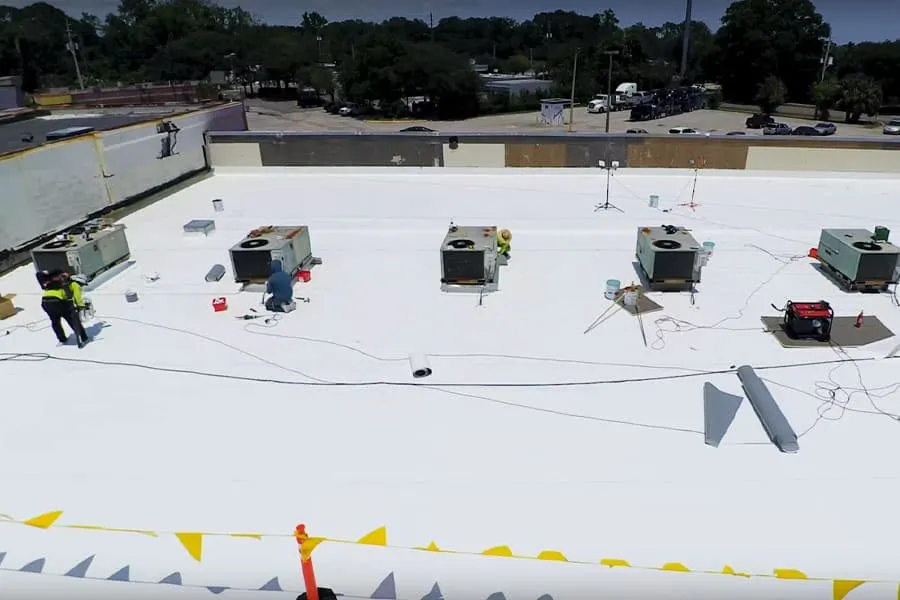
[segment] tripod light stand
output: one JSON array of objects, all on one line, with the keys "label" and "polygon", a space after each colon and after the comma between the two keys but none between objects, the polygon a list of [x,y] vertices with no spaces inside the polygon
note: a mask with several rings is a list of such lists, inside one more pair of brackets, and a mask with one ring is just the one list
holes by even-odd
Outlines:
[{"label": "tripod light stand", "polygon": [[619,161],[612,161],[607,165],[606,161],[600,160],[598,163],[599,168],[603,169],[607,172],[606,184],[605,202],[595,206],[594,212],[598,212],[601,210],[606,210],[613,209],[624,213],[624,211],[618,207],[610,203],[610,193],[611,173],[619,168]]}]

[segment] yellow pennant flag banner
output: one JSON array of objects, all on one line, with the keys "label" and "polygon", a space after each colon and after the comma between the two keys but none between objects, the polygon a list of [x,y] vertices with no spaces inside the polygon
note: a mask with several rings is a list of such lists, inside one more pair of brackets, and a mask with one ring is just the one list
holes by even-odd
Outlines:
[{"label": "yellow pennant flag banner", "polygon": [[[832,581],[833,600],[843,600],[852,591],[866,583],[892,583],[897,585],[897,598],[900,600],[900,583],[883,580],[855,580],[808,576],[799,570],[787,568],[776,568],[770,573],[756,573],[740,572],[728,565],[717,571],[693,570],[679,562],[671,562],[658,566],[641,566],[619,558],[604,558],[597,561],[571,561],[561,552],[553,550],[544,550],[533,556],[518,555],[507,545],[496,546],[477,552],[442,549],[433,541],[425,546],[401,546],[388,544],[387,527],[378,527],[357,540],[326,537],[310,537],[302,542],[300,550],[303,558],[310,557],[315,548],[323,543],[352,544],[378,546],[389,548],[444,553],[452,553],[460,555],[498,557],[517,559],[558,561],[579,564],[592,564],[610,568],[626,568],[659,571],[711,574],[742,577],[761,577],[787,580]],[[224,537],[260,540],[267,538],[296,538],[296,532],[282,533],[245,533],[162,531],[78,524],[57,524],[64,511],[53,511],[25,520],[19,520],[4,514],[0,514],[0,523],[18,524],[40,529],[61,528],[90,530],[112,533],[145,535],[151,537],[174,536],[193,559],[202,561],[204,537]]]}]

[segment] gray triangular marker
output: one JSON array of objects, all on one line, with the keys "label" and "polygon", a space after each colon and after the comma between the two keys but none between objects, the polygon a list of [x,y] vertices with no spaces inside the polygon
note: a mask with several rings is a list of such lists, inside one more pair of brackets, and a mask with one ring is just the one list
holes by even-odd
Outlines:
[{"label": "gray triangular marker", "polygon": [[501,592],[495,592],[488,597],[487,600],[506,600],[506,599],[505,595]]},{"label": "gray triangular marker", "polygon": [[705,443],[717,448],[731,426],[744,397],[723,392],[707,381],[703,388],[704,414],[704,429]]},{"label": "gray triangular marker", "polygon": [[91,555],[80,562],[67,572],[65,575],[67,577],[84,578],[87,574],[89,567],[96,556]]},{"label": "gray triangular marker", "polygon": [[4,560],[6,556],[6,552],[0,552],[0,565],[2,565],[3,561]]},{"label": "gray triangular marker", "polygon": [[376,600],[397,600],[396,588],[394,574],[393,572],[390,572],[371,595],[369,599]]},{"label": "gray triangular marker", "polygon": [[42,573],[43,569],[45,565],[45,558],[40,558],[29,563],[20,568],[18,572],[37,573]]},{"label": "gray triangular marker", "polygon": [[424,596],[423,596],[421,600],[444,600],[443,595],[437,582],[436,581],[430,592]]},{"label": "gray triangular marker", "polygon": [[207,590],[213,594],[217,595],[220,594],[229,589],[228,587],[207,586]]},{"label": "gray triangular marker", "polygon": [[126,565],[116,572],[107,578],[108,581],[115,581],[126,582],[130,581],[130,565]]},{"label": "gray triangular marker", "polygon": [[278,577],[274,577],[261,587],[257,591],[285,591],[281,588]]},{"label": "gray triangular marker", "polygon": [[180,572],[173,572],[158,582],[159,584],[182,585],[182,577]]}]

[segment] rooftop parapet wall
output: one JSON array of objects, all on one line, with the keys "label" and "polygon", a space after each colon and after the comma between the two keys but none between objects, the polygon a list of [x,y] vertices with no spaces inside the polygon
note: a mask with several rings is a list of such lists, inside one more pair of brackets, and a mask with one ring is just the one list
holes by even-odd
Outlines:
[{"label": "rooftop parapet wall", "polygon": [[621,167],[642,168],[690,168],[697,165],[717,169],[744,169],[774,171],[803,171],[900,173],[900,140],[738,136],[685,136],[501,133],[469,134],[435,133],[364,133],[216,132],[208,136],[213,167],[299,167],[354,166],[459,167],[596,167],[599,160],[618,161]]},{"label": "rooftop parapet wall", "polygon": [[[217,129],[230,131],[247,126],[242,104],[232,103],[150,120],[145,122],[39,145],[22,151],[0,155],[0,179],[3,183],[3,192],[0,196],[0,269],[5,265],[7,256],[35,241],[178,180],[188,175],[209,168],[203,139],[206,132]],[[178,133],[159,132],[158,125],[164,121],[175,123]]]}]

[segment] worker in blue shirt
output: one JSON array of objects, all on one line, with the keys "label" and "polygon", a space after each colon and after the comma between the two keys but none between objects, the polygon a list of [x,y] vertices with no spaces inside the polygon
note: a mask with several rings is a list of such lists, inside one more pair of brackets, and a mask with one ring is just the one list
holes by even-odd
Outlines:
[{"label": "worker in blue shirt", "polygon": [[265,306],[267,310],[274,312],[290,312],[297,307],[293,299],[293,281],[291,275],[283,270],[282,262],[279,260],[272,260],[270,266],[270,274],[266,286],[266,294],[270,295],[265,301]]},{"label": "worker in blue shirt", "polygon": [[51,272],[44,270],[37,273],[36,277],[43,291],[42,296],[42,307],[50,319],[51,323],[51,328],[61,345],[68,343],[68,338],[62,325],[62,320],[66,321],[75,333],[78,347],[83,348],[90,340],[81,322],[80,311],[85,310],[86,306],[79,283],[71,279],[69,274],[57,270]]}]

